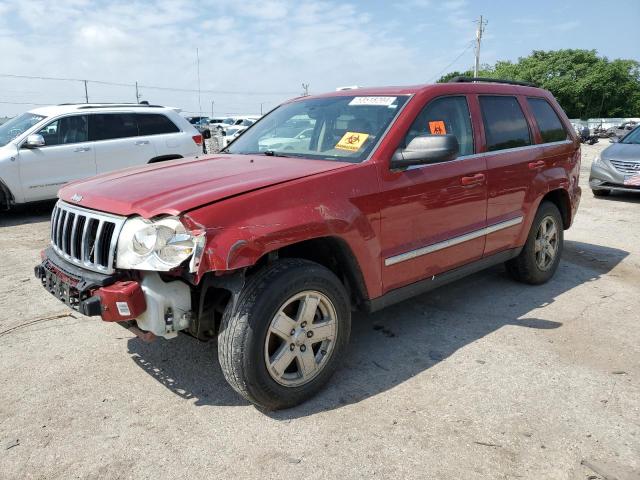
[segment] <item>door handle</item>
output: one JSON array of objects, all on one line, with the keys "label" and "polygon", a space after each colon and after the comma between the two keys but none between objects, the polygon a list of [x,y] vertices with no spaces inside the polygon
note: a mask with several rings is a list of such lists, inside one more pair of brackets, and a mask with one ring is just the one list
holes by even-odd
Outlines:
[{"label": "door handle", "polygon": [[135,142],[135,145],[144,145],[149,144],[149,141],[147,140],[140,140]]},{"label": "door handle", "polygon": [[532,162],[531,161],[528,165],[529,169],[535,170],[536,169],[544,167],[546,165],[545,161],[541,160],[540,161]]},{"label": "door handle", "polygon": [[472,176],[469,176],[461,177],[460,181],[463,186],[467,186],[479,184],[483,183],[485,179],[485,175],[480,173]]},{"label": "door handle", "polygon": [[85,152],[90,151],[90,147],[79,147],[75,149],[74,148],[74,152]]}]

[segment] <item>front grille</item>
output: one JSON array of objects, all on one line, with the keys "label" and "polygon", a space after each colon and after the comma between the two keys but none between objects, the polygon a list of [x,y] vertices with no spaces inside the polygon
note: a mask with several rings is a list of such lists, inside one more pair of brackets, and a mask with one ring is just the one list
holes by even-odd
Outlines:
[{"label": "front grille", "polygon": [[59,200],[53,211],[51,222],[51,244],[55,251],[68,261],[82,267],[93,271],[110,274],[114,272],[114,261],[118,235],[126,218],[73,206]]},{"label": "front grille", "polygon": [[621,173],[628,175],[632,175],[640,172],[640,162],[636,161],[611,160],[610,160],[608,161],[613,165],[615,169]]}]

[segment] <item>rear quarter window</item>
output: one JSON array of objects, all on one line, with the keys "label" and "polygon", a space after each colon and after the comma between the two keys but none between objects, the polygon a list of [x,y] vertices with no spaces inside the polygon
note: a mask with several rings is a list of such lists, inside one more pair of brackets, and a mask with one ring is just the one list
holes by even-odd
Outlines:
[{"label": "rear quarter window", "polygon": [[137,114],[138,126],[140,136],[174,133],[179,132],[179,128],[167,117],[161,114]]},{"label": "rear quarter window", "polygon": [[479,99],[482,115],[488,152],[531,145],[532,144],[531,137],[527,121],[516,97],[512,96],[481,96]]},{"label": "rear quarter window", "polygon": [[526,98],[535,119],[543,141],[545,143],[567,140],[567,133],[564,128],[562,123],[554,110],[545,99],[539,98]]}]

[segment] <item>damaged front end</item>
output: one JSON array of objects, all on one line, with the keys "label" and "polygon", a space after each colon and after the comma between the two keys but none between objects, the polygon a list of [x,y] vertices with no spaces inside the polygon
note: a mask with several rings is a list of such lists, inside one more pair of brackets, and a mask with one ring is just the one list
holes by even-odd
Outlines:
[{"label": "damaged front end", "polygon": [[44,288],[62,302],[86,316],[98,316],[109,322],[118,322],[146,340],[159,336],[172,339],[181,330],[192,329],[193,312],[192,299],[197,297],[197,288],[194,284],[204,244],[204,232],[187,230],[178,218],[166,216],[155,220],[147,220],[140,217],[122,217],[83,208],[60,201],[52,212],[51,245],[42,252],[42,262],[35,267],[35,275],[41,282]]}]

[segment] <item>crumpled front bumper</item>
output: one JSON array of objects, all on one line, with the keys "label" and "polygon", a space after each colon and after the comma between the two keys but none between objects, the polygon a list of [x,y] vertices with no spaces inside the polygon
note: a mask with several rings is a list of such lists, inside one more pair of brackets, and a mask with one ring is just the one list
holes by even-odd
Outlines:
[{"label": "crumpled front bumper", "polygon": [[99,316],[105,321],[121,322],[136,318],[144,313],[146,309],[146,302],[140,283],[136,280],[119,275],[105,275],[88,271],[65,262],[52,248],[48,248],[42,254],[43,258],[42,262],[34,268],[34,274],[41,282],[45,289],[63,303],[87,316]]},{"label": "crumpled front bumper", "polygon": [[175,337],[178,331],[188,328],[191,320],[191,287],[179,279],[164,281],[157,272],[117,272],[111,275],[97,273],[82,269],[65,261],[50,247],[42,252],[42,262],[34,268],[35,275],[41,282],[44,288],[62,302],[86,316],[100,316],[104,321],[119,322],[129,329],[132,319],[143,332],[167,338]]}]

